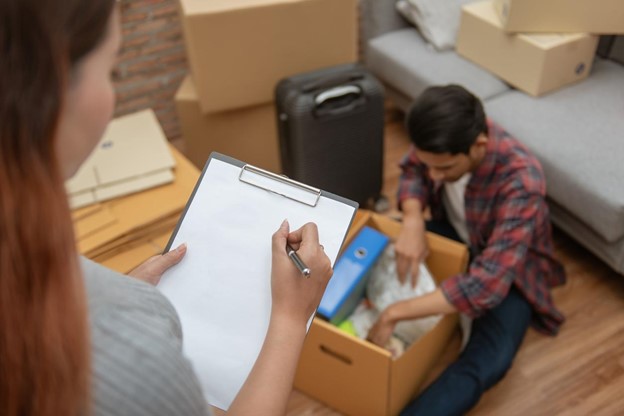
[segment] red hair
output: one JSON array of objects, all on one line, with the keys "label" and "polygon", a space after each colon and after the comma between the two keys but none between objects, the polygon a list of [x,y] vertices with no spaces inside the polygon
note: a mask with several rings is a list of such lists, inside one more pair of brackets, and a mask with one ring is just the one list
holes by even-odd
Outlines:
[{"label": "red hair", "polygon": [[46,416],[81,415],[89,412],[90,350],[87,308],[83,281],[78,264],[70,213],[64,187],[64,178],[55,153],[55,138],[63,100],[71,71],[87,53],[95,48],[105,35],[115,0],[3,0],[0,4],[0,161],[0,414],[8,416],[42,415]]}]

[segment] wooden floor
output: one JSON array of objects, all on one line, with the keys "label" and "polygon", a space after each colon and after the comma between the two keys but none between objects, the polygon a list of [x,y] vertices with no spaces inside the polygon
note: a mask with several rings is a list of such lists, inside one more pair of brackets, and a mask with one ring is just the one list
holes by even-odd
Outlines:
[{"label": "wooden floor", "polygon": [[[617,274],[561,232],[554,230],[557,255],[567,269],[568,281],[565,286],[555,289],[553,294],[557,305],[568,318],[557,338],[544,336],[530,329],[512,368],[503,380],[486,394],[475,409],[468,415],[475,416],[496,415],[580,415],[624,415],[624,276]],[[390,115],[387,122],[385,147],[384,192],[394,204],[399,172],[397,163],[410,145],[397,115]],[[340,414],[299,392],[294,391],[289,402],[287,416],[334,416]]]}]

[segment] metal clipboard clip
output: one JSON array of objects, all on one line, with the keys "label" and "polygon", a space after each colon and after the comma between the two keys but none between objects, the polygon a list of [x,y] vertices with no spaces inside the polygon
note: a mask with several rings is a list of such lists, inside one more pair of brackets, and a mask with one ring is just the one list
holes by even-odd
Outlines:
[{"label": "metal clipboard clip", "polygon": [[[284,197],[307,205],[315,208],[321,196],[321,190],[285,177],[251,165],[244,165],[241,169],[239,176],[239,181],[243,182],[256,187],[279,195]],[[259,176],[261,180],[254,181],[244,177],[246,173]],[[266,179],[277,182],[278,186],[272,188],[267,185]],[[288,192],[290,186],[293,192]]]}]

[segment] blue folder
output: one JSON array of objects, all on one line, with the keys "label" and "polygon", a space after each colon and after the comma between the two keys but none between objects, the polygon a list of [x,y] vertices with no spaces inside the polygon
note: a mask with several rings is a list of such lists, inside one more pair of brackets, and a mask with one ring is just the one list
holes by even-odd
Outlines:
[{"label": "blue folder", "polygon": [[318,309],[319,314],[334,324],[339,324],[351,314],[363,297],[369,272],[389,242],[389,237],[369,227],[364,227],[347,248],[344,253],[338,260],[334,268],[334,273],[329,282]]}]

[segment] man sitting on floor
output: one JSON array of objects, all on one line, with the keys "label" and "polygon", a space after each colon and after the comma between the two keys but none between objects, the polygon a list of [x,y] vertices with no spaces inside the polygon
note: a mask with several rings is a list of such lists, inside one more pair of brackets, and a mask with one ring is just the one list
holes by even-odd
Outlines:
[{"label": "man sitting on floor", "polygon": [[[546,334],[555,335],[564,319],[553,303],[549,289],[566,281],[563,268],[554,258],[548,207],[545,198],[545,180],[540,164],[527,148],[486,118],[480,100],[460,86],[429,87],[415,102],[407,117],[407,129],[413,145],[401,164],[402,172],[399,191],[399,203],[403,213],[402,231],[396,243],[397,267],[400,278],[410,277],[415,284],[419,265],[427,256],[426,229],[463,242],[469,246],[472,259],[467,272],[447,279],[437,290],[427,295],[393,304],[384,311],[369,333],[368,339],[381,346],[385,345],[399,321],[458,311],[473,318],[471,335],[460,357],[444,371],[442,375],[403,411],[403,415],[461,415],[475,406],[484,392],[498,382],[510,367],[529,325]],[[422,211],[428,207],[433,220],[425,222]]]}]

